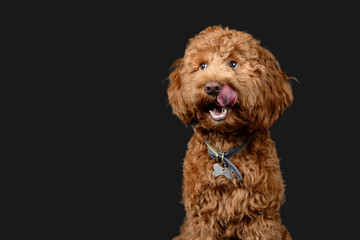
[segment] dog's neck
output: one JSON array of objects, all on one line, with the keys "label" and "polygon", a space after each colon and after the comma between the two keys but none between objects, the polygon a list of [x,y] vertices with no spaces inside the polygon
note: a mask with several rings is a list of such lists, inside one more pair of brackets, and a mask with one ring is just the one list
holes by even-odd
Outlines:
[{"label": "dog's neck", "polygon": [[205,137],[209,142],[209,143],[218,149],[222,151],[228,151],[233,148],[240,145],[245,141],[249,140],[251,138],[256,138],[258,134],[259,133],[248,133],[244,131],[239,131],[228,133],[212,130],[207,130],[201,127],[197,126],[195,127],[194,128],[194,136],[197,137],[199,142],[204,142]]}]

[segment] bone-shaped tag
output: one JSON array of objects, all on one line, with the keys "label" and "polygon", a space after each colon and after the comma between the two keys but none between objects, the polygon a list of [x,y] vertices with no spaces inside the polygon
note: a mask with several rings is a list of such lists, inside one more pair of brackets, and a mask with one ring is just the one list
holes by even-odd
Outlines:
[{"label": "bone-shaped tag", "polygon": [[213,166],[214,172],[213,170],[213,175],[214,177],[218,177],[218,176],[222,175],[228,178],[228,179],[232,179],[233,178],[233,174],[231,169],[228,167],[224,168],[222,167],[217,163],[216,162]]}]

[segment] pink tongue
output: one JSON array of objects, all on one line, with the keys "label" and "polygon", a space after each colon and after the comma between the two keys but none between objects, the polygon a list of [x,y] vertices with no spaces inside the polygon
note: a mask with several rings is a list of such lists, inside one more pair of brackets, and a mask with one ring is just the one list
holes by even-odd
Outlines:
[{"label": "pink tongue", "polygon": [[237,99],[238,95],[237,91],[232,88],[232,87],[228,85],[224,85],[222,88],[222,89],[217,98],[218,104],[219,102],[220,106],[228,106],[228,104],[231,108],[235,103]]}]

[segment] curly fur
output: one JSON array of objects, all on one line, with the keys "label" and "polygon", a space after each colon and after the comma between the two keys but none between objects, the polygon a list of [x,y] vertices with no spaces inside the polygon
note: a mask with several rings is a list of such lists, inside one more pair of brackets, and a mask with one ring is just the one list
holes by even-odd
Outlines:
[{"label": "curly fur", "polygon": [[[175,239],[180,240],[200,239],[204,240],[225,239],[261,240],[280,239],[291,239],[290,235],[287,230],[282,224],[279,212],[281,205],[284,201],[284,185],[274,141],[270,137],[269,129],[283,111],[292,104],[293,98],[288,76],[282,71],[278,62],[273,55],[248,33],[232,30],[215,25],[204,30],[189,41],[183,58],[179,59],[174,63],[169,77],[168,98],[174,114],[178,116],[185,124],[191,124],[194,129],[194,134],[188,144],[188,148],[183,166],[183,202],[186,214],[180,233]],[[230,159],[243,175],[243,182],[239,181],[236,177],[230,180],[222,176],[215,178],[212,174],[212,167],[215,162],[208,154],[203,138],[207,138],[214,147],[223,151],[228,151],[250,137],[254,140],[242,151]],[[214,103],[215,99],[204,92],[204,85],[210,81],[217,81],[223,85],[227,84],[237,91],[238,97],[235,104],[224,120],[220,121],[213,120],[209,113],[209,106]],[[239,63],[239,67],[235,69],[230,68],[228,63],[233,60]],[[200,63],[205,63],[209,66],[204,70],[199,69]]]}]

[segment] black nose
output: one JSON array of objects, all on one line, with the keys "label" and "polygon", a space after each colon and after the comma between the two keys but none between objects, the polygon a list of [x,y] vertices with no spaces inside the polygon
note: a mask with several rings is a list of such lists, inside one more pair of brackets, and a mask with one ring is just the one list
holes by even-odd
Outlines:
[{"label": "black nose", "polygon": [[222,86],[220,82],[214,81],[210,81],[212,82],[207,82],[204,87],[205,92],[209,95],[211,96],[215,96],[220,93],[220,92],[222,88]]}]

